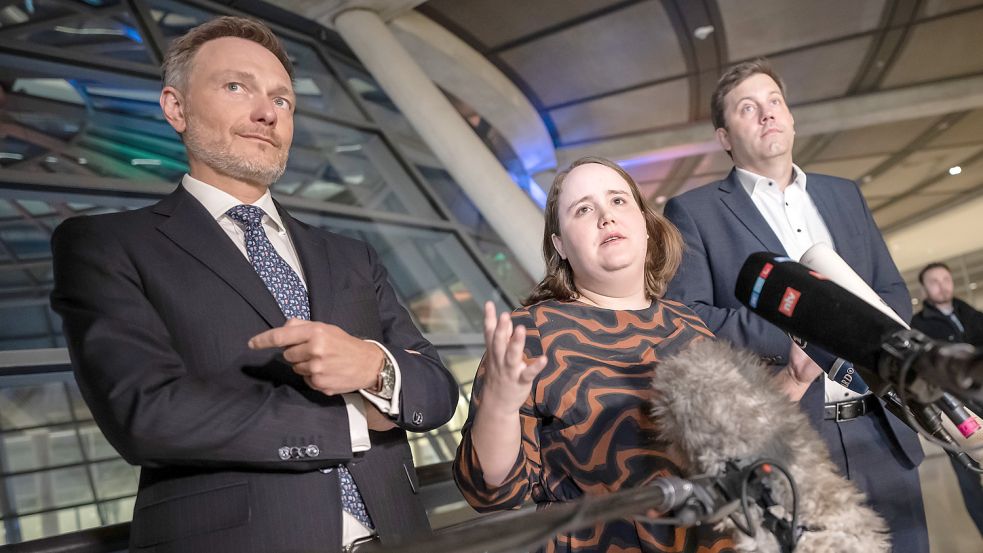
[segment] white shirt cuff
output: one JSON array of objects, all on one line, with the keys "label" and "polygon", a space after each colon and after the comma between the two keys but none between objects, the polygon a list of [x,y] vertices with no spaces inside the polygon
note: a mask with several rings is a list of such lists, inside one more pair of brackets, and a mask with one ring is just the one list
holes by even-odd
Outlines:
[{"label": "white shirt cuff", "polygon": [[365,407],[362,396],[356,393],[347,393],[342,395],[346,405],[348,417],[350,434],[351,440],[352,452],[363,452],[369,450],[371,446],[365,412]]}]

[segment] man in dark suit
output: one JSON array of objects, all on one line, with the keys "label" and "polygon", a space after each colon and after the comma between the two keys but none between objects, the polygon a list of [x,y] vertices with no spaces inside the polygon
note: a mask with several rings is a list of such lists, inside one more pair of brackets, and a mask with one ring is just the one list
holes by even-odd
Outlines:
[{"label": "man in dark suit", "polygon": [[305,225],[281,209],[270,197],[269,186],[283,173],[293,132],[292,66],[280,42],[265,25],[252,20],[226,17],[204,23],[173,43],[163,66],[162,112],[186,144],[190,170],[176,190],[154,206],[129,212],[67,220],[53,235],[55,286],[51,305],[60,314],[80,388],[102,431],[127,461],[142,467],[130,536],[132,550],[183,553],[340,551],[377,537],[390,543],[429,533],[428,519],[417,496],[416,475],[404,430],[423,432],[447,422],[455,410],[458,394],[453,378],[399,304],[376,254],[366,244]]},{"label": "man in dark suit", "polygon": [[682,301],[698,313],[717,336],[758,353],[770,365],[777,367],[775,382],[800,406],[821,433],[839,470],[868,495],[872,505],[890,524],[895,551],[923,552],[929,550],[917,467],[924,456],[916,435],[886,411],[876,398],[857,394],[823,377],[821,369],[781,330],[748,311],[733,294],[738,273],[748,255],[760,251],[778,252],[797,260],[813,244],[826,241],[903,319],[911,318],[910,297],[856,184],[840,178],[805,173],[791,161],[795,122],[785,102],[784,84],[764,60],[739,64],[721,76],[712,99],[712,117],[718,140],[736,165],[727,178],[673,198],[665,207],[665,215],[682,231],[686,245],[682,266],[668,288],[667,297]]},{"label": "man in dark suit", "polygon": [[[983,347],[983,314],[964,301],[954,296],[954,283],[950,269],[945,263],[933,262],[924,267],[919,274],[919,281],[923,289],[925,297],[922,310],[912,318],[911,326],[924,333],[931,338],[945,342],[967,343],[977,347]],[[983,536],[983,487],[980,475],[967,469],[960,463],[950,457],[950,461],[956,474],[963,500],[969,514],[979,531]]]}]

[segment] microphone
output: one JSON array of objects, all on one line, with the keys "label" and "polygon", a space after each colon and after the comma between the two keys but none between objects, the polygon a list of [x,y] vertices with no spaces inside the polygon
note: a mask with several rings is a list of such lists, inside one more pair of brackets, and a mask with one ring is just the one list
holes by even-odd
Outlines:
[{"label": "microphone", "polygon": [[823,349],[809,342],[805,342],[796,337],[792,337],[793,341],[802,348],[805,353],[826,373],[829,379],[859,394],[864,395],[870,391],[869,387],[851,362],[831,354]]},{"label": "microphone", "polygon": [[907,323],[878,295],[870,287],[830,246],[821,242],[809,248],[800,258],[799,262],[809,268],[823,275],[853,294],[864,300],[871,306],[888,316],[908,329]]},{"label": "microphone", "polygon": [[[904,322],[828,244],[819,241],[803,253],[798,262],[825,276],[903,325]],[[852,363],[829,353],[811,343],[802,349],[826,372],[830,379],[855,392],[864,395],[869,392],[869,388]]]},{"label": "microphone", "polygon": [[[800,263],[822,274],[851,293],[863,299],[871,306],[892,318],[906,329],[911,327],[896,314],[838,254],[827,244],[820,242],[809,248],[800,258]],[[964,438],[968,438],[980,428],[980,424],[961,402],[947,392],[935,404],[954,424]],[[856,380],[851,381],[851,375],[840,370],[840,383],[853,389],[852,385],[856,385]],[[934,437],[941,433],[945,435],[942,440],[954,445],[955,443],[939,423],[939,432],[931,432]],[[825,353],[820,348],[815,348],[821,353]],[[848,364],[850,363],[838,359],[841,363]],[[830,378],[836,380],[831,372]],[[827,353],[828,357],[835,357]],[[900,420],[906,420],[903,416]]]},{"label": "microphone", "polygon": [[[935,404],[922,404],[904,405],[894,390],[890,390],[884,395],[885,406],[899,419],[907,422],[908,416],[915,418],[924,430],[932,437],[945,444],[944,449],[947,454],[969,470],[977,473],[982,472],[979,464],[963,450],[944,427],[941,419],[942,411]],[[966,416],[975,423],[975,419],[959,404]],[[950,418],[954,423],[957,419]],[[944,403],[943,399],[937,403]]]},{"label": "microphone", "polygon": [[961,402],[948,393],[943,393],[939,401],[937,402],[942,411],[954,424],[964,438],[969,438],[980,428],[980,424]]},{"label": "microphone", "polygon": [[[905,382],[905,392],[913,394],[922,403],[931,403],[939,399],[942,389],[969,403],[983,399],[983,354],[964,344],[937,344],[915,330],[905,329],[903,325],[822,275],[788,258],[765,252],[750,255],[740,271],[735,288],[737,298],[759,316],[792,334],[813,343],[833,354],[850,360],[864,370],[863,377],[878,395],[882,395],[891,382],[908,369],[906,362],[913,363],[910,381]],[[935,386],[912,385],[920,379]]]},{"label": "microphone", "polygon": [[[886,524],[865,502],[865,497],[854,484],[838,474],[819,436],[796,405],[773,386],[770,373],[753,353],[737,350],[723,341],[702,340],[661,361],[655,370],[652,382],[654,393],[650,413],[658,428],[660,438],[678,448],[685,476],[718,477],[726,473],[735,460],[773,459],[776,466],[785,466],[796,488],[795,493],[789,486],[773,485],[769,494],[776,504],[796,517],[787,530],[794,535],[802,534],[794,548],[798,552],[842,551],[861,553],[890,550]],[[752,537],[734,531],[736,550],[778,551],[775,535],[761,529],[768,526],[768,510],[759,506],[751,509]],[[737,525],[733,520],[723,520],[723,524],[732,529]]]}]

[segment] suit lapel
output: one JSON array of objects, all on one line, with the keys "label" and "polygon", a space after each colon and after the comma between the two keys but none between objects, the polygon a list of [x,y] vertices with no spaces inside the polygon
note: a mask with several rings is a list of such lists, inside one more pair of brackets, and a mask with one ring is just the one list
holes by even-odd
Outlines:
[{"label": "suit lapel", "polygon": [[335,295],[345,288],[343,279],[345,274],[340,268],[345,266],[344,261],[321,233],[309,226],[297,221],[277,203],[277,208],[290,236],[305,274],[311,311],[311,319],[324,322],[332,322]]},{"label": "suit lapel", "polygon": [[156,205],[153,211],[168,217],[158,227],[159,231],[197,260],[206,266],[241,295],[244,300],[252,306],[271,327],[283,326],[285,318],[274,298],[248,261],[204,207],[180,185],[174,192]]},{"label": "suit lapel", "polygon": [[817,208],[834,242],[832,246],[837,253],[846,260],[845,254],[849,255],[850,250],[849,245],[852,232],[849,221],[844,221],[845,217],[837,215],[846,212],[837,207],[832,187],[824,186],[820,178],[816,175],[807,175],[807,191]]},{"label": "suit lapel", "polygon": [[786,254],[785,250],[778,238],[769,226],[752,201],[750,197],[741,186],[734,168],[728,176],[717,188],[722,192],[721,200],[734,214],[738,219],[764,247],[767,251]]}]

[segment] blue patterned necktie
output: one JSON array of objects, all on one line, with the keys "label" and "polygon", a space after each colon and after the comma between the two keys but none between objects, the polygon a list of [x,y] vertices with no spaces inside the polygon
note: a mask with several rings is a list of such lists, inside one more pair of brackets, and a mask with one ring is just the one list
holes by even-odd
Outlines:
[{"label": "blue patterned necktie", "polygon": [[[245,236],[245,245],[249,260],[260,277],[277,302],[285,317],[310,320],[309,300],[306,288],[298,275],[276,251],[265,232],[262,222],[264,212],[261,208],[251,205],[237,205],[226,212],[229,217],[243,228]],[[361,495],[347,467],[340,465],[337,469],[341,488],[341,496],[343,509],[361,523],[371,529],[375,529]]]}]

